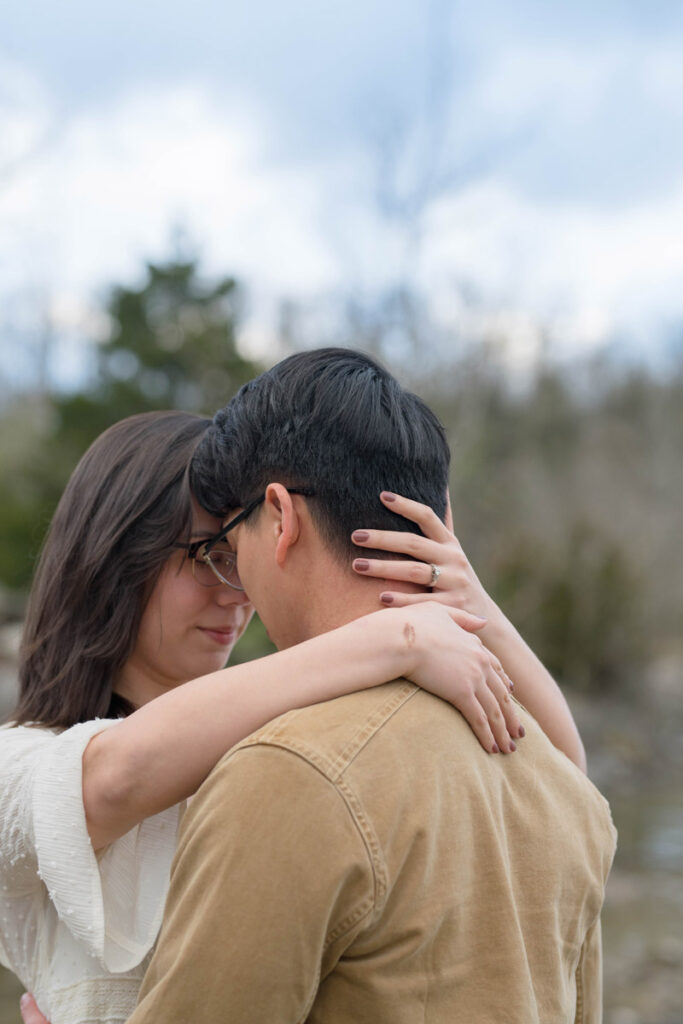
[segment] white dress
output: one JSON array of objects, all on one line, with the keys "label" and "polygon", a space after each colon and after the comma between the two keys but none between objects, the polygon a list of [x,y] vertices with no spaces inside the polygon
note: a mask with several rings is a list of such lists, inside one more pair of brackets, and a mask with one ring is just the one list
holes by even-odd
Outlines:
[{"label": "white dress", "polygon": [[37,727],[0,727],[0,961],[18,976],[52,1024],[123,1024],[135,1008],[137,994],[160,927],[183,803],[148,819],[96,855],[87,834],[82,795],[82,754],[93,735],[120,723],[115,720],[95,720],[59,732]]}]

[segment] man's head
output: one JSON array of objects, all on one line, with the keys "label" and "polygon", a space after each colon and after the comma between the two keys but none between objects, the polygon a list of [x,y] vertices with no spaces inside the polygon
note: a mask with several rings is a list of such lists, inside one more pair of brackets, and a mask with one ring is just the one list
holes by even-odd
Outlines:
[{"label": "man's head", "polygon": [[[321,552],[347,577],[349,587],[360,582],[350,569],[351,558],[358,553],[350,536],[359,527],[412,530],[416,527],[390,512],[379,500],[381,490],[394,491],[429,504],[444,517],[450,453],[442,426],[421,399],[402,388],[392,376],[369,357],[348,349],[324,349],[291,356],[243,387],[226,407],[218,412],[196,452],[191,469],[191,486],[201,505],[215,515],[230,515],[267,493],[270,484],[279,484],[283,490],[270,494],[245,520],[244,531],[251,530],[278,505],[282,515],[282,499],[310,524],[315,537],[304,531],[304,540],[318,543],[317,566]],[[313,497],[291,496],[298,488],[313,492]],[[276,572],[270,587],[277,589],[284,581]]]}]

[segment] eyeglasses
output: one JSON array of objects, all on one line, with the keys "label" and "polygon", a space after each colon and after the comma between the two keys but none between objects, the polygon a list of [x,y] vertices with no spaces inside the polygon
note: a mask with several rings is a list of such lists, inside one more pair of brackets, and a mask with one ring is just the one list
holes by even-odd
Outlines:
[{"label": "eyeglasses", "polygon": [[[246,505],[243,510],[216,534],[208,539],[196,541],[189,544],[175,543],[173,547],[185,550],[192,565],[193,578],[202,586],[209,587],[224,584],[238,591],[244,591],[238,575],[236,553],[226,545],[222,544],[228,533],[247,518],[265,499],[265,493]],[[310,497],[315,496],[315,492],[306,488],[288,488],[289,493]]]},{"label": "eyeglasses", "polygon": [[186,551],[186,556],[191,564],[193,577],[198,584],[204,587],[214,587],[223,584],[237,591],[243,591],[237,570],[235,551],[226,546],[217,546],[208,551],[208,545],[213,542],[214,538],[210,538],[186,544],[179,542],[175,543],[172,547]]}]

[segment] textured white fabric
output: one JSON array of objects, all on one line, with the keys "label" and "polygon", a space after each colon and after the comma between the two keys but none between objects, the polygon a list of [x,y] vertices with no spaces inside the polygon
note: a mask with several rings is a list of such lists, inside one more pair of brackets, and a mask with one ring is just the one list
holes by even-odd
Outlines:
[{"label": "textured white fabric", "polygon": [[131,1013],[161,923],[182,804],[144,821],[96,857],[87,833],[82,796],[82,754],[93,735],[118,724],[116,720],[96,720],[59,732],[37,727],[0,727],[0,961],[16,973],[52,1024],[122,1024]]}]

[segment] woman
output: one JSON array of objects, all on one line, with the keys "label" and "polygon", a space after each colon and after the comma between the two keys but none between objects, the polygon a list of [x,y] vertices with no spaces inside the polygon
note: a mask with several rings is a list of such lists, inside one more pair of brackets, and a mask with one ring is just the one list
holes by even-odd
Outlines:
[{"label": "woman", "polygon": [[[159,926],[182,805],[225,751],[239,739],[282,711],[406,674],[455,702],[468,715],[487,749],[511,750],[520,727],[496,658],[482,659],[482,644],[454,623],[473,629],[483,624],[466,611],[430,607],[382,613],[252,664],[219,670],[252,613],[226,549],[222,569],[232,585],[222,587],[201,555],[201,546],[221,525],[192,503],[185,473],[192,451],[209,422],[179,412],[131,417],[98,439],[77,467],[56,513],[37,572],[29,606],[20,669],[21,696],[13,717],[16,728],[5,728],[0,737],[3,912],[0,955],[36,994],[54,1023],[127,1019]],[[402,640],[406,613],[416,631],[418,659]],[[491,725],[478,721],[485,708],[490,713]],[[453,664],[463,685],[456,694]],[[280,687],[283,672],[296,684]]]}]

